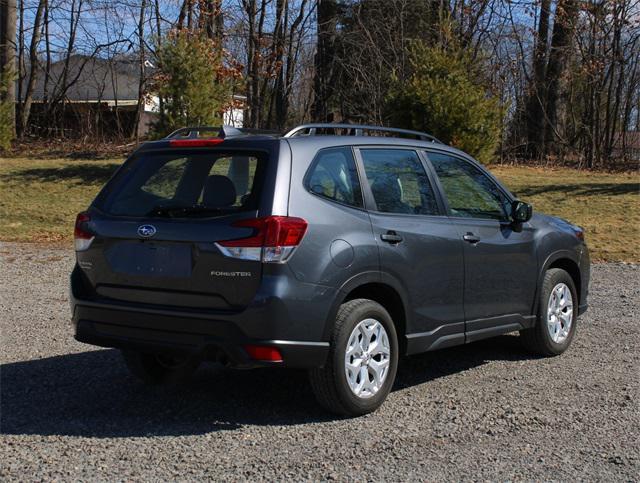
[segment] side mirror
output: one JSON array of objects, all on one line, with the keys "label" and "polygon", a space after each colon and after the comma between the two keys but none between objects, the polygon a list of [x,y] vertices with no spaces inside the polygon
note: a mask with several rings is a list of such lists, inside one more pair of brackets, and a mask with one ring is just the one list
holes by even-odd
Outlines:
[{"label": "side mirror", "polygon": [[515,200],[512,204],[512,210],[511,214],[512,220],[516,223],[523,223],[528,221],[531,219],[533,212],[533,208],[530,204],[523,202],[519,200]]}]

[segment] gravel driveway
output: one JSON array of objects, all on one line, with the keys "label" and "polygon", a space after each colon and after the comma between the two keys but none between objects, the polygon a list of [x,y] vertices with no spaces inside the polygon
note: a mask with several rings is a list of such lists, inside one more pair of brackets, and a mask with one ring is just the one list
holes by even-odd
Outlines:
[{"label": "gravel driveway", "polygon": [[66,289],[72,258],[68,250],[0,243],[1,406],[0,480],[73,479],[236,479],[481,480],[640,480],[640,266],[602,263],[594,266],[589,312],[582,318],[571,350],[556,359],[533,359],[520,348],[517,336],[508,336],[406,359],[400,367],[396,387],[381,410],[369,416],[348,420],[334,419],[316,406],[303,372],[276,370],[232,371],[212,365],[201,368],[193,380],[180,387],[156,389],[145,387],[128,375],[117,351],[97,349],[72,340]]}]

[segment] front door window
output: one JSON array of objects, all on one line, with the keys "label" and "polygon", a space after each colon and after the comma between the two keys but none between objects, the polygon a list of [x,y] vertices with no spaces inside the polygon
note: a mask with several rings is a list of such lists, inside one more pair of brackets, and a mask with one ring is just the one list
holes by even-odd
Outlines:
[{"label": "front door window", "polygon": [[508,218],[508,212],[509,200],[493,181],[479,169],[470,163],[458,158],[445,154],[429,152],[428,156],[437,174],[448,202],[451,216],[456,217],[504,220]]}]

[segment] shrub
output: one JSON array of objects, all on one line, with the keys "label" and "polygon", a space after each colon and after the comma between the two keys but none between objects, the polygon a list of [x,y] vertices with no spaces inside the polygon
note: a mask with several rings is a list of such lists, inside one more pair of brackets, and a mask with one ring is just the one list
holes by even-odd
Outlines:
[{"label": "shrub", "polygon": [[222,125],[222,112],[232,101],[232,86],[238,70],[225,64],[225,53],[219,44],[198,32],[184,31],[171,31],[157,49],[158,69],[152,84],[161,101],[158,121],[153,126],[154,136],[161,137],[180,127],[200,125]]},{"label": "shrub", "polygon": [[444,142],[467,152],[483,163],[489,162],[497,147],[501,133],[501,122],[504,112],[497,99],[492,97],[475,69],[470,55],[464,50],[454,45],[429,47],[424,42],[415,42],[411,47],[410,54],[412,73],[407,83],[395,85],[389,99],[388,116],[393,123],[404,127],[429,132]]}]

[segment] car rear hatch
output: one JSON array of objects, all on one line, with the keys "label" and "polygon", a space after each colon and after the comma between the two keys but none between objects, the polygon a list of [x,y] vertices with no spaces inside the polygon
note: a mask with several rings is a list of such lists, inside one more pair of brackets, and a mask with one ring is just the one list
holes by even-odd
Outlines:
[{"label": "car rear hatch", "polygon": [[246,256],[247,248],[238,257],[238,249],[231,253],[224,246],[228,240],[246,240],[257,235],[256,222],[272,213],[273,186],[278,160],[279,142],[273,139],[256,142],[193,143],[181,142],[173,146],[167,142],[157,144],[155,149],[143,149],[128,160],[105,187],[86,214],[79,215],[76,231],[76,244],[78,264],[96,297],[131,303],[168,306],[196,309],[238,310],[248,305],[255,295],[262,277],[262,256]]}]

